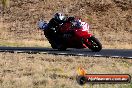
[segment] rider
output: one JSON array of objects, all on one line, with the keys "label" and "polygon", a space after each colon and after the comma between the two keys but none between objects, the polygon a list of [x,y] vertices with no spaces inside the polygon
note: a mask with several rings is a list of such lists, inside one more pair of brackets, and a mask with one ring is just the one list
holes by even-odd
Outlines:
[{"label": "rider", "polygon": [[[58,32],[60,29],[61,25],[67,22],[74,20],[74,17],[67,17],[62,14],[64,13],[55,13],[54,17],[50,20],[47,26],[48,31],[47,29],[44,33],[47,38],[51,44],[52,45],[53,44],[52,48],[53,47],[56,48],[60,48],[62,44],[62,40],[63,40],[61,36],[59,35],[63,35],[58,33],[60,32]],[[58,46],[59,47],[54,47],[54,44]]]}]

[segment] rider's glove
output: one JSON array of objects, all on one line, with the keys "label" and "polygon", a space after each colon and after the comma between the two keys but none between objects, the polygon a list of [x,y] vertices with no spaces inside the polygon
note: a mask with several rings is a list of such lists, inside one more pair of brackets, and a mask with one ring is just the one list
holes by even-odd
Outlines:
[{"label": "rider's glove", "polygon": [[43,21],[39,21],[38,23],[38,27],[42,30],[46,29],[47,25],[47,23]]}]

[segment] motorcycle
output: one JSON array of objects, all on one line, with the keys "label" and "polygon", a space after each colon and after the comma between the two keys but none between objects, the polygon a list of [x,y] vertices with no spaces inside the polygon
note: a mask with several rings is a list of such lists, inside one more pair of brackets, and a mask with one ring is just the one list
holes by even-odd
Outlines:
[{"label": "motorcycle", "polygon": [[[77,19],[72,22],[68,22],[62,25],[61,26],[60,30],[58,31],[64,35],[62,37],[64,41],[63,42],[63,46],[60,48],[56,48],[55,45],[50,42],[51,43],[51,47],[54,49],[62,50],[66,50],[68,48],[75,48],[79,49],[88,48],[95,52],[99,52],[102,48],[102,45],[98,39],[93,36],[93,34],[89,33],[89,27],[88,23],[85,22],[80,19]],[[39,23],[39,28],[43,30],[44,32],[47,26],[47,22],[41,21]]]}]

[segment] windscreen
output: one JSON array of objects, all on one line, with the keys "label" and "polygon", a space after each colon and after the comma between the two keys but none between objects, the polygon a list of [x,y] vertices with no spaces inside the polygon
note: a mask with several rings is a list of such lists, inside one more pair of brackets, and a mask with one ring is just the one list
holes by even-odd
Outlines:
[{"label": "windscreen", "polygon": [[72,22],[72,27],[75,28],[82,28],[81,22],[78,20],[74,20],[76,21]]}]

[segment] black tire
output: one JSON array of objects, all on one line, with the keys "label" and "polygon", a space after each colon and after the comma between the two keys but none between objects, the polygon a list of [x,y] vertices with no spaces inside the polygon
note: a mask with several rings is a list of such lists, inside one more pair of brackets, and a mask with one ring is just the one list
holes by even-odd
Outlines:
[{"label": "black tire", "polygon": [[66,51],[67,47],[63,46],[65,45],[60,45],[59,47],[58,45],[58,50],[61,51]]},{"label": "black tire", "polygon": [[66,45],[60,44],[58,45],[53,42],[54,41],[49,41],[49,43],[50,43],[52,48],[54,49],[58,49],[60,51],[64,51],[68,48],[64,46]]},{"label": "black tire", "polygon": [[53,49],[57,49],[58,48],[54,45],[56,44],[51,44],[51,46]]},{"label": "black tire", "polygon": [[60,51],[65,51],[67,48],[65,46],[61,45],[57,46],[53,43],[51,43],[51,47],[54,49],[58,49]]},{"label": "black tire", "polygon": [[98,39],[93,36],[89,38],[88,39],[88,40],[91,44],[92,45],[86,44],[88,48],[95,52],[100,52],[98,51],[102,50],[102,45]]},{"label": "black tire", "polygon": [[49,40],[48,40],[51,45],[51,46],[53,49],[57,49],[57,47],[55,43],[53,41]]},{"label": "black tire", "polygon": [[77,79],[76,79],[78,84],[83,85],[87,82],[87,81],[86,77],[82,76],[78,76]]}]

